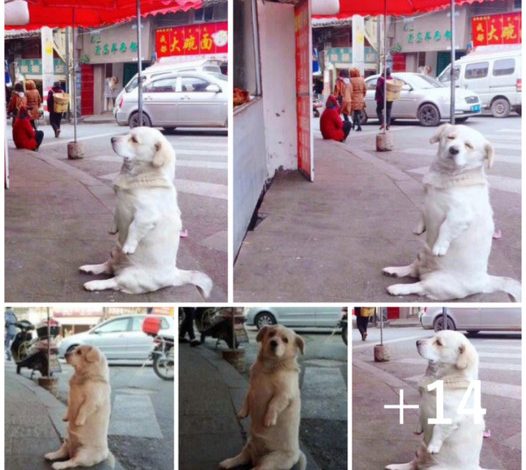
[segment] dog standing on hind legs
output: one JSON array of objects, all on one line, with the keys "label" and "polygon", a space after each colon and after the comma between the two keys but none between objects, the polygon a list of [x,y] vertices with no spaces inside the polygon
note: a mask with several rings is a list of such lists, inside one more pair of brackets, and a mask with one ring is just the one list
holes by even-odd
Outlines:
[{"label": "dog standing on hind legs", "polygon": [[297,463],[300,470],[306,470],[306,458],[299,446],[299,435],[301,404],[299,384],[299,366],[296,359],[298,352],[304,353],[304,339],[293,331],[280,325],[265,326],[259,330],[256,339],[261,345],[257,359],[250,369],[249,389],[242,407],[237,416],[241,419],[251,416],[251,427],[247,443],[237,456],[224,460],[219,465],[221,469],[231,469],[241,465],[251,464],[254,470],[290,470]]},{"label": "dog standing on hind legs", "polygon": [[521,286],[519,281],[506,277],[488,275],[488,264],[494,231],[493,213],[489,198],[488,183],[484,168],[484,163],[491,167],[494,155],[493,147],[478,131],[462,125],[443,124],[431,139],[431,143],[439,143],[438,153],[423,181],[425,190],[424,205],[421,219],[414,233],[418,235],[426,233],[426,244],[411,265],[384,268],[382,273],[396,277],[412,277],[420,280],[411,284],[393,284],[386,289],[392,295],[422,295],[434,300],[461,299],[474,294],[504,291],[517,302],[521,300]]}]

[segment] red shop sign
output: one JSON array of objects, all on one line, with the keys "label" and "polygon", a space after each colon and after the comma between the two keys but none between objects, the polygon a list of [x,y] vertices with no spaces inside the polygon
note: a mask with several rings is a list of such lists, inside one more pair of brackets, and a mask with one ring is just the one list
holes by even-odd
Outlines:
[{"label": "red shop sign", "polygon": [[157,57],[195,55],[228,53],[228,26],[227,22],[220,22],[218,23],[200,24],[196,25],[166,28],[156,30],[156,49]]},{"label": "red shop sign", "polygon": [[472,18],[472,37],[474,46],[489,45],[516,44],[521,44],[521,12],[514,12],[514,13],[494,15],[482,16]]}]

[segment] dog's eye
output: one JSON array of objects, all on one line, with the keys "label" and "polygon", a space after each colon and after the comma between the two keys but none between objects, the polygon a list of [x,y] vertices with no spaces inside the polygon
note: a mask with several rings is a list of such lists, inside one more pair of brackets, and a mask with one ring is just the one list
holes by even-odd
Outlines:
[{"label": "dog's eye", "polygon": [[133,143],[138,143],[138,142],[135,136],[132,136],[131,139]]},{"label": "dog's eye", "polygon": [[442,342],[438,339],[437,338],[436,343],[438,346],[442,346]]},{"label": "dog's eye", "polygon": [[273,331],[271,332],[267,335],[271,338],[275,336],[275,332]]},{"label": "dog's eye", "polygon": [[451,135],[447,137],[449,140],[454,140],[455,138],[455,136]]},{"label": "dog's eye", "polygon": [[470,149],[471,151],[474,148],[473,145],[468,142],[465,143],[466,148]]},{"label": "dog's eye", "polygon": [[288,343],[288,338],[287,337],[283,337],[283,341],[284,343]]},{"label": "dog's eye", "polygon": [[78,350],[77,349],[76,354],[80,355],[82,353],[80,352],[82,351]]}]

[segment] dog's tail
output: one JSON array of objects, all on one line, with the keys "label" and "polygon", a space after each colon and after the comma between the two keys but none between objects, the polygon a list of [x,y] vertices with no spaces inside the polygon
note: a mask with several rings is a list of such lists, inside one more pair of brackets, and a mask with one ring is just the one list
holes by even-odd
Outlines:
[{"label": "dog's tail", "polygon": [[493,276],[489,275],[488,278],[487,288],[484,292],[489,293],[499,291],[504,291],[511,297],[513,301],[517,302],[521,302],[522,292],[522,288],[520,282],[508,277]]},{"label": "dog's tail", "polygon": [[307,459],[304,453],[300,450],[300,454],[298,462],[298,469],[301,470],[306,470],[307,466]]},{"label": "dog's tail", "polygon": [[213,281],[206,274],[199,271],[189,271],[182,269],[177,269],[175,275],[174,286],[181,286],[184,284],[192,284],[198,288],[202,296],[207,300],[210,295],[211,290],[214,285]]}]

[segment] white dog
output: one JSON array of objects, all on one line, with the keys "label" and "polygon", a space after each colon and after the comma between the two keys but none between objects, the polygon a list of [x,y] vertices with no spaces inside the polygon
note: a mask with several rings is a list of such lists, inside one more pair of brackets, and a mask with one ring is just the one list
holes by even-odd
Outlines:
[{"label": "white dog", "polygon": [[73,351],[66,354],[66,361],[74,367],[75,371],[69,382],[70,388],[69,392],[67,413],[63,420],[68,421],[68,435],[59,450],[46,454],[45,459],[54,460],[68,458],[63,462],[56,462],[51,466],[56,470],[81,466],[93,466],[109,458],[110,466],[114,467],[114,458],[108,448],[107,438],[110,415],[110,394],[109,371],[106,359],[102,353],[95,347],[86,345],[77,347]]},{"label": "white dog", "polygon": [[120,174],[114,186],[117,197],[117,204],[114,215],[114,226],[111,233],[118,233],[118,241],[111,254],[111,258],[103,264],[80,266],[81,271],[94,274],[111,274],[115,276],[105,280],[92,280],[83,285],[89,291],[111,289],[133,294],[151,292],[168,286],[178,286],[189,283],[197,286],[206,299],[209,295],[213,284],[207,275],[198,271],[181,270],[176,267],[176,261],[182,224],[174,183],[175,167],[175,151],[159,130],[139,126],[126,135],[112,138],[112,145],[115,152],[124,159]]},{"label": "white dog", "polygon": [[[429,361],[426,375],[420,385],[421,398],[419,431],[423,433],[423,439],[413,461],[405,464],[395,464],[387,466],[387,470],[421,470],[425,469],[442,470],[480,470],[479,460],[483,437],[484,421],[481,417],[477,424],[473,415],[459,413],[458,409],[471,381],[478,379],[478,354],[469,340],[462,334],[455,331],[445,330],[437,333],[434,337],[417,341],[417,348],[420,355]],[[437,417],[437,390],[428,391],[427,386],[438,380],[443,380],[443,417],[451,419],[451,424],[430,424],[428,420]],[[471,392],[470,397],[463,408],[467,409],[473,408],[474,396]]]},{"label": "white dog", "polygon": [[251,417],[250,435],[247,443],[239,455],[220,462],[220,468],[229,469],[249,463],[259,470],[290,470],[298,461],[300,470],[306,469],[306,458],[299,446],[299,434],[301,403],[299,385],[299,368],[296,358],[299,350],[303,355],[305,341],[289,329],[279,325],[277,326],[265,326],[258,332],[257,340],[261,345],[257,360],[251,367],[249,389],[242,407],[238,414],[239,418]]},{"label": "white dog", "polygon": [[521,284],[511,278],[488,275],[487,269],[494,230],[493,214],[489,199],[488,185],[484,167],[484,161],[490,168],[493,160],[494,151],[490,143],[477,131],[465,126],[444,124],[431,139],[431,143],[439,142],[438,154],[424,179],[425,193],[423,214],[415,234],[426,232],[426,245],[410,265],[399,267],[385,267],[383,273],[397,277],[408,276],[418,278],[419,282],[408,284],[396,284],[388,287],[388,292],[393,295],[418,294],[437,300],[459,299],[478,293],[490,293],[501,290],[506,292],[518,302],[521,296]]}]

